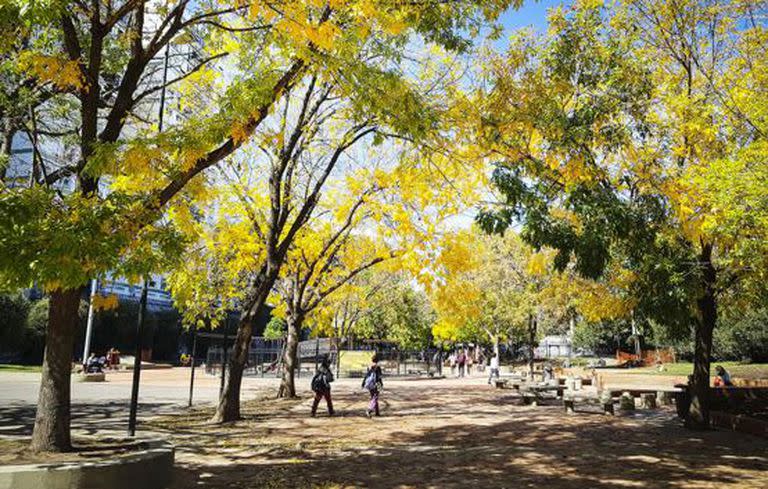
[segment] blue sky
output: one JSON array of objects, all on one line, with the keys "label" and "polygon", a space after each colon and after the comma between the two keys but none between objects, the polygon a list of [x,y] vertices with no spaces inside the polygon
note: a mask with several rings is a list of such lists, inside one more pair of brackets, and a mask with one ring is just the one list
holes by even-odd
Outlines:
[{"label": "blue sky", "polygon": [[549,8],[556,7],[563,3],[569,4],[569,1],[559,0],[542,0],[538,1],[524,0],[523,6],[519,9],[510,9],[501,16],[500,20],[507,33],[511,33],[514,30],[524,27],[533,27],[537,30],[542,31],[546,29],[546,15]]}]

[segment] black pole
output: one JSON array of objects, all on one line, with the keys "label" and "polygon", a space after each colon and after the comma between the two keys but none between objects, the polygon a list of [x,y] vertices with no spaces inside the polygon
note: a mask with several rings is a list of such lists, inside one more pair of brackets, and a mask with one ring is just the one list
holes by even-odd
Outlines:
[{"label": "black pole", "polygon": [[169,61],[169,48],[170,47],[166,46],[164,57],[163,78],[163,83],[160,95],[159,117],[158,122],[158,133],[162,132],[163,128],[164,116],[164,110],[166,98],[166,90],[165,86],[167,83],[167,77]]},{"label": "black pole", "polygon": [[223,348],[222,357],[222,366],[220,384],[220,391],[219,396],[221,397],[224,389],[225,379],[226,374],[227,354],[227,345],[228,337],[227,335],[229,323],[229,315],[227,315],[224,326]]},{"label": "black pole", "polygon": [[141,361],[142,339],[144,328],[148,288],[148,281],[146,277],[143,282],[139,308],[137,325],[136,342],[136,352],[134,362],[134,366],[132,384],[132,390],[129,414],[128,436],[135,437],[138,398],[141,367]]},{"label": "black pole", "polygon": [[195,377],[195,371],[196,349],[196,341],[197,337],[196,330],[195,328],[193,331],[193,344],[191,360],[191,372],[189,392],[189,396],[188,407],[192,406],[193,393],[193,389]]},{"label": "black pole", "polygon": [[[145,319],[148,288],[148,278],[144,277],[140,302],[137,326],[136,351],[136,357],[134,363],[131,404],[130,403],[128,434],[131,437],[135,435],[138,396],[141,365],[141,345]],[[164,57],[163,78],[163,85],[161,90],[159,111],[158,118],[158,133],[162,133],[163,127],[164,112],[166,93],[165,86],[167,79],[169,56],[169,48],[167,45]]]}]

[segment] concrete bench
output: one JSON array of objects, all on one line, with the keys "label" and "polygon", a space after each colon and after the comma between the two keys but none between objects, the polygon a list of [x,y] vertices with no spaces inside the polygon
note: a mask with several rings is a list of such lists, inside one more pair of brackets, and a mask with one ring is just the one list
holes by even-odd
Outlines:
[{"label": "concrete bench", "polygon": [[80,376],[80,382],[105,382],[105,372],[92,372],[90,373],[85,373]]},{"label": "concrete bench", "polygon": [[652,394],[654,397],[663,392],[674,395],[675,393],[682,392],[681,389],[675,388],[649,388],[627,387],[610,387],[603,390],[610,392],[613,398],[620,397],[625,394],[637,398],[641,398],[647,394]]},{"label": "concrete bench", "polygon": [[[553,386],[545,385],[547,386],[528,385],[519,389],[524,404],[536,406],[543,401],[549,399],[556,399],[561,397],[563,392],[562,386]],[[546,395],[554,392],[554,396]]]},{"label": "concrete bench", "polygon": [[615,414],[612,396],[601,394],[577,393],[569,392],[563,396],[563,403],[566,413],[570,414],[574,413],[576,404],[583,404],[600,405],[605,415],[613,415]]}]

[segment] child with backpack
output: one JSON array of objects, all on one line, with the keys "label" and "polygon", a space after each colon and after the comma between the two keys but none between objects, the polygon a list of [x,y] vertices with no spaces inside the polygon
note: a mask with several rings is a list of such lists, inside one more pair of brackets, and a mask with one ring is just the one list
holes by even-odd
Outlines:
[{"label": "child with backpack", "polygon": [[319,403],[322,398],[326,399],[329,416],[333,416],[334,414],[333,406],[331,396],[331,383],[335,380],[330,368],[330,361],[326,355],[322,360],[318,369],[311,382],[311,387],[315,394],[311,412],[313,418],[316,414],[317,408]]},{"label": "child with backpack", "polygon": [[368,369],[364,378],[363,381],[362,387],[368,390],[370,395],[370,402],[365,414],[370,418],[374,412],[376,416],[380,416],[379,403],[378,404],[380,390],[383,388],[382,373],[381,367],[378,365],[379,359],[378,354],[374,354],[372,358],[372,364]]}]

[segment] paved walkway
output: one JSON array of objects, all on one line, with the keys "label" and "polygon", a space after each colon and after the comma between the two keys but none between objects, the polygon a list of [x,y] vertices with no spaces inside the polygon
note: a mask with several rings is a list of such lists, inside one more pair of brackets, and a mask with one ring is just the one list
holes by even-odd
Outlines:
[{"label": "paved walkway", "polygon": [[[128,371],[108,372],[106,381],[101,383],[79,383],[74,375],[72,382],[72,426],[75,434],[93,434],[97,433],[124,434],[127,429],[128,412],[131,394],[132,372]],[[39,386],[40,374],[24,372],[0,372],[0,436],[29,436],[34,422]],[[176,413],[188,408],[190,369],[185,368],[142,370],[139,400],[139,429],[143,419],[163,413]],[[206,375],[203,369],[197,369],[193,399],[194,405],[212,405],[218,397],[220,378]],[[246,378],[243,385],[243,398],[253,397],[262,390],[276,388],[277,378]]]},{"label": "paved walkway", "polygon": [[[768,488],[768,441],[727,431],[691,432],[683,429],[671,410],[640,411],[628,416],[607,417],[594,411],[565,415],[561,406],[523,407],[512,391],[489,388],[483,379],[411,380],[385,379],[382,418],[369,419],[363,415],[367,400],[358,380],[343,379],[333,383],[337,417],[308,417],[311,395],[306,377],[299,380],[300,400],[275,400],[276,379],[246,379],[244,389],[243,421],[224,425],[208,425],[219,379],[201,376],[196,388],[197,408],[186,409],[188,370],[146,371],[142,381],[140,436],[169,436],[178,448],[175,488],[340,488],[357,487],[392,488],[609,488],[618,487],[661,488]],[[74,384],[73,407],[75,433],[125,433],[131,374],[112,374],[105,384]],[[33,374],[0,374],[0,434],[21,436],[29,434],[33,420],[37,377]]]}]

